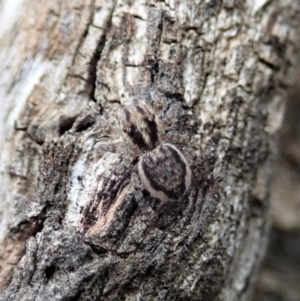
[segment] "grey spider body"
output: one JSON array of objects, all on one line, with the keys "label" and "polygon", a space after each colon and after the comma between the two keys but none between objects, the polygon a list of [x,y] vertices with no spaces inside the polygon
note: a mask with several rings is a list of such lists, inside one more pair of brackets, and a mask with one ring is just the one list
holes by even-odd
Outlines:
[{"label": "grey spider body", "polygon": [[141,181],[145,189],[154,197],[164,200],[180,200],[186,194],[190,187],[191,181],[191,170],[188,162],[181,150],[174,144],[168,141],[164,142],[160,124],[158,123],[155,115],[150,107],[144,103],[140,103],[135,105],[130,105],[123,108],[123,112],[120,119],[120,124],[126,145],[131,148],[138,158],[138,173]]},{"label": "grey spider body", "polygon": [[158,146],[152,151],[140,157],[138,165],[138,170],[140,178],[144,186],[153,196],[162,200],[177,200],[182,198],[189,189],[191,180],[191,172],[187,160],[176,146],[169,143],[163,143]]}]

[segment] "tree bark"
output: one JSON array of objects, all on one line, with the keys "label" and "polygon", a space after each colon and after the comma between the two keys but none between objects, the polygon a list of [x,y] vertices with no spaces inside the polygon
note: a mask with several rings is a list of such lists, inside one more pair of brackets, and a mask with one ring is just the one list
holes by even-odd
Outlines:
[{"label": "tree bark", "polygon": [[[7,20],[1,29],[0,60],[1,79],[0,142],[1,243],[0,300],[250,300],[260,262],[264,254],[268,233],[268,198],[272,155],[276,153],[276,134],[280,128],[287,88],[292,83],[299,32],[297,25],[300,3],[295,1],[218,1],[142,2],[77,0],[32,2],[16,2],[12,14],[8,9],[9,1],[2,0],[2,20]],[[153,198],[140,183],[134,162],[121,173],[116,173],[117,167],[125,161],[127,148],[113,152],[98,147],[97,141],[113,142],[108,128],[117,124],[116,117],[121,107],[136,100],[144,101],[156,108],[157,115],[168,121],[173,132],[187,132],[191,142],[181,146],[198,157],[192,160],[192,187],[182,200],[165,202]]]}]

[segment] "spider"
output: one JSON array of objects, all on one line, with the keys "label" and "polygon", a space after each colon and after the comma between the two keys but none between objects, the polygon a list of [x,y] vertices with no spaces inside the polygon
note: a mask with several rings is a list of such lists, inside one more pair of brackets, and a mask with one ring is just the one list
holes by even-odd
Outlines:
[{"label": "spider", "polygon": [[[177,134],[167,132],[167,125],[168,118],[162,123],[154,113],[154,109],[145,102],[139,101],[123,107],[118,119],[119,124],[125,144],[127,157],[130,158],[129,162],[134,162],[136,158],[138,160],[137,167],[139,178],[145,189],[154,197],[164,201],[173,201],[182,199],[189,189],[191,184],[191,170],[190,165],[184,154],[175,144],[182,143],[184,138]],[[123,167],[128,166],[127,159],[124,158]],[[169,122],[174,122],[171,115]]]}]

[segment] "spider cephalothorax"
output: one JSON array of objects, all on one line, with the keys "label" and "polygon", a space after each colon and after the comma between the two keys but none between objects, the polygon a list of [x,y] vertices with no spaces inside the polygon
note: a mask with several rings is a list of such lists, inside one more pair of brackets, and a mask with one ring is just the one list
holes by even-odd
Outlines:
[{"label": "spider cephalothorax", "polygon": [[162,130],[152,109],[143,102],[138,104],[133,104],[123,107],[123,112],[121,118],[120,123],[124,138],[128,146],[132,148],[139,158],[138,163],[138,171],[140,179],[145,189],[149,191],[152,196],[164,200],[179,200],[186,194],[190,187],[191,181],[191,170],[188,162],[181,150],[176,146],[168,141],[164,141],[165,139],[160,133]]},{"label": "spider cephalothorax", "polygon": [[130,105],[123,108],[123,114],[124,112],[122,123],[122,132],[123,130],[125,140],[130,143],[135,147],[142,151],[149,151],[155,148],[158,143],[158,131],[157,124],[155,119],[155,115],[150,111],[148,107],[139,105]]}]

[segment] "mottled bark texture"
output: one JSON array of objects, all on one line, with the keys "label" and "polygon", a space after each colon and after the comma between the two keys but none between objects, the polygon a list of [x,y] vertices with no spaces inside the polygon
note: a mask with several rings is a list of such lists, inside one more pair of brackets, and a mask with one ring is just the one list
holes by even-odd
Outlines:
[{"label": "mottled bark texture", "polygon": [[[1,30],[0,59],[1,80],[0,141],[1,260],[0,283],[3,290],[0,300],[240,300],[250,300],[257,272],[266,245],[268,230],[268,185],[270,177],[270,160],[276,148],[275,137],[281,123],[286,89],[293,80],[293,68],[297,46],[299,1],[248,1],[125,1],[75,0],[15,1],[12,11],[8,10],[10,0],[2,0]],[[114,134],[110,127],[117,124],[116,115],[121,106],[136,100],[148,102],[175,133],[187,133],[191,140],[181,148],[198,156],[191,161],[193,177],[191,191],[179,202],[163,202],[152,198],[142,186],[137,175],[135,160],[119,172],[118,166],[124,162],[128,151],[124,146],[112,152],[109,146]]]}]

